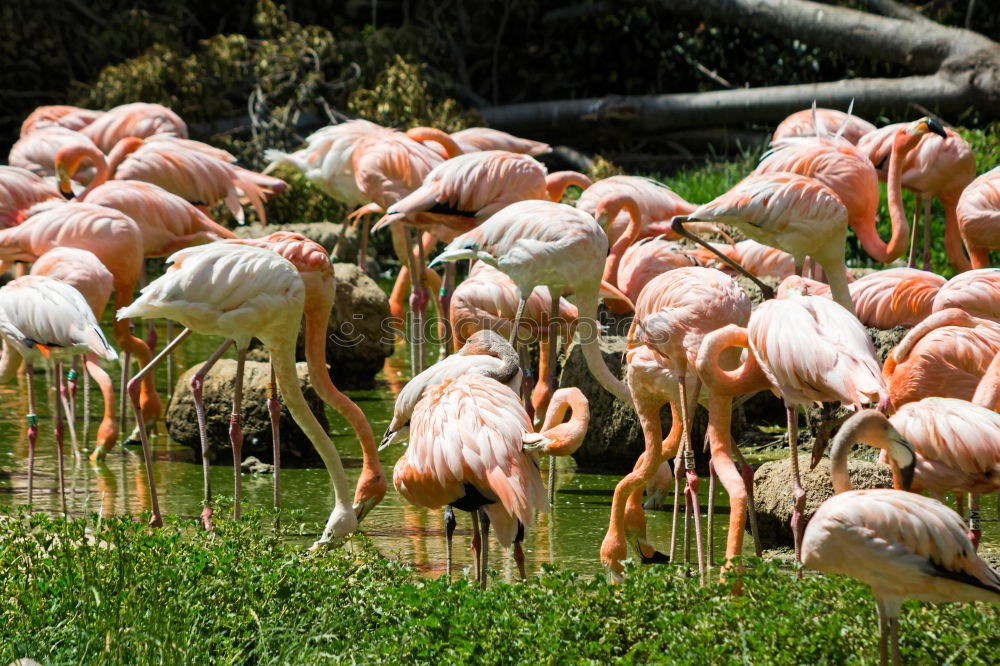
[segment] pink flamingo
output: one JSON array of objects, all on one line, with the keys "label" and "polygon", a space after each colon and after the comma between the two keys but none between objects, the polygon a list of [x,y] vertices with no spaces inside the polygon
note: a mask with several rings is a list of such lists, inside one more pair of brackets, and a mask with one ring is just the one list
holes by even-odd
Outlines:
[{"label": "pink flamingo", "polygon": [[[449,314],[455,349],[460,349],[475,331],[486,329],[495,331],[506,338],[511,337],[511,327],[520,299],[516,285],[506,274],[484,262],[476,262],[466,279],[456,289],[451,300]],[[541,415],[545,413],[555,387],[548,382],[553,374],[551,367],[555,360],[549,356],[549,319],[553,309],[549,292],[543,287],[535,288],[526,301],[520,324],[521,329],[513,337],[519,341],[538,341],[540,350],[538,375],[541,381],[531,390],[531,413]],[[564,341],[568,341],[575,326],[578,314],[577,308],[561,298],[558,307],[558,325]]]},{"label": "pink flamingo", "polygon": [[975,179],[963,190],[956,206],[956,217],[960,234],[971,259],[971,266],[975,269],[989,268],[991,264],[989,254],[990,250],[1000,250],[1000,168],[994,168]]},{"label": "pink flamingo", "polygon": [[24,212],[33,205],[40,202],[60,199],[59,192],[55,186],[27,170],[15,167],[0,166],[0,228],[6,228],[20,224],[23,220]]},{"label": "pink flamingo", "polygon": [[933,302],[933,311],[937,312],[949,308],[959,308],[974,316],[1000,322],[1000,268],[983,268],[963,272],[950,279],[939,291]]},{"label": "pink flamingo", "polygon": [[976,555],[960,516],[936,500],[897,490],[852,490],[847,468],[847,455],[855,442],[860,441],[885,450],[892,461],[897,487],[908,488],[915,459],[912,447],[888,422],[882,414],[874,410],[864,410],[847,420],[835,437],[831,453],[831,473],[835,495],[821,505],[807,526],[803,540],[803,562],[805,566],[827,573],[851,576],[870,586],[875,597],[880,619],[880,657],[882,665],[887,663],[891,636],[893,664],[901,664],[898,618],[903,600],[909,598],[932,602],[975,601],[1000,602],[1000,576]]},{"label": "pink flamingo", "polygon": [[80,132],[57,126],[52,126],[37,130],[21,138],[12,146],[8,159],[11,166],[23,168],[42,178],[57,176],[57,155],[62,150],[72,150],[90,159],[89,169],[74,169],[74,176],[82,182],[89,182],[106,167],[104,155],[92,140]]},{"label": "pink flamingo", "polygon": [[[68,284],[81,293],[91,310],[96,321],[100,321],[111,295],[114,278],[111,273],[92,252],[83,249],[68,247],[55,247],[41,255],[33,264],[31,270],[31,275],[43,275]],[[95,461],[103,460],[105,456],[115,445],[118,435],[118,425],[114,408],[114,392],[110,376],[97,364],[95,354],[90,353],[83,355],[86,377],[93,378],[101,391],[104,403],[104,414],[96,435],[95,447],[91,457]],[[87,404],[87,388],[85,384],[84,428],[86,434],[89,421],[89,410]],[[72,400],[75,380],[71,378],[68,388]],[[70,414],[74,414],[76,409],[70,409]]]},{"label": "pink flamingo", "polygon": [[121,105],[101,114],[80,130],[95,142],[103,152],[109,153],[120,140],[127,137],[143,139],[156,135],[177,137],[183,139],[188,137],[187,125],[173,110],[159,104],[137,102]]},{"label": "pink flamingo", "polygon": [[747,239],[733,244],[708,243],[716,251],[711,251],[699,246],[686,250],[703,265],[717,269],[732,275],[740,274],[718,258],[719,252],[726,255],[756,277],[773,277],[781,280],[795,274],[795,258],[787,252]]},{"label": "pink flamingo", "polygon": [[782,140],[793,137],[807,137],[828,135],[831,130],[838,131],[843,126],[841,136],[848,142],[856,145],[863,136],[877,129],[874,125],[852,114],[833,109],[821,108],[812,108],[795,112],[784,119],[777,127],[772,136],[772,143],[776,143]]},{"label": "pink flamingo", "polygon": [[[674,216],[688,214],[697,207],[679,196],[668,187],[650,178],[620,175],[603,179],[586,188],[576,203],[577,207],[591,214],[605,230],[612,245],[624,234],[632,216],[628,210],[617,204],[626,196],[636,203],[640,226],[638,238],[654,237],[662,235],[669,240],[676,240],[677,236],[671,229],[670,222]],[[692,226],[693,231],[701,233],[712,233],[718,230],[712,225]]]},{"label": "pink flamingo", "polygon": [[[234,339],[240,359],[244,358],[251,338],[258,337],[270,355],[278,386],[292,416],[313,443],[326,465],[335,493],[335,504],[322,535],[315,544],[316,548],[346,536],[356,528],[358,521],[350,501],[348,481],[336,450],[302,395],[295,367],[295,345],[298,327],[303,315],[304,291],[303,281],[294,265],[271,250],[233,243],[214,243],[181,250],[167,260],[171,265],[165,274],[145,287],[139,297],[129,306],[118,311],[119,320],[132,316],[170,318],[180,322],[186,329],[157,357],[158,361],[192,331]],[[128,391],[135,407],[149,480],[153,526],[162,524],[153,478],[151,453],[137,400],[139,374],[129,382]],[[234,415],[241,411],[241,377],[237,377],[234,395]],[[237,417],[230,436],[240,437]]]},{"label": "pink flamingo", "polygon": [[[627,300],[621,292],[600,279],[608,249],[606,236],[592,216],[568,205],[545,201],[524,201],[510,205],[473,230],[455,238],[431,264],[470,258],[480,259],[498,268],[509,276],[518,287],[520,301],[510,334],[516,333],[526,300],[536,286],[548,286],[554,309],[565,294],[579,310],[577,329],[588,368],[602,386],[627,404],[632,404],[628,389],[608,368],[599,349],[597,335],[597,299],[602,291],[615,298]],[[558,311],[550,317],[550,327],[556,322]],[[550,346],[555,342],[555,331],[549,335]]]},{"label": "pink flamingo", "polygon": [[548,144],[514,136],[506,132],[486,127],[471,127],[453,133],[449,135],[464,153],[479,151],[499,150],[536,156],[551,152],[551,148]]},{"label": "pink flamingo", "polygon": [[626,248],[618,265],[615,283],[631,301],[635,302],[645,285],[662,273],[679,268],[701,265],[692,248],[680,245],[661,236],[644,238]]},{"label": "pink flamingo", "polygon": [[914,215],[914,226],[909,265],[914,267],[916,258],[915,241],[919,222],[920,200],[924,202],[924,254],[923,269],[930,270],[930,199],[936,196],[945,208],[945,248],[949,262],[959,271],[968,270],[970,264],[964,253],[956,215],[956,205],[963,190],[975,177],[975,158],[968,144],[954,131],[944,128],[935,120],[926,117],[913,123],[900,123],[886,126],[864,136],[858,143],[859,150],[866,154],[879,171],[879,176],[888,180],[889,207],[894,227],[906,221],[901,191],[905,187],[916,193],[918,200]]},{"label": "pink flamingo", "polygon": [[61,105],[38,106],[22,123],[19,136],[23,137],[36,130],[52,126],[61,126],[73,130],[79,131],[94,121],[105,113],[104,111],[86,109],[73,106]]},{"label": "pink flamingo", "polygon": [[127,137],[116,143],[108,158],[109,174],[120,180],[138,180],[152,183],[195,204],[211,207],[222,200],[241,225],[245,220],[240,198],[248,198],[262,223],[266,223],[266,215],[263,204],[264,199],[280,193],[286,186],[284,181],[236,166],[223,157],[229,154],[197,142],[160,135],[147,139]]},{"label": "pink flamingo", "polygon": [[766,301],[755,309],[747,328],[750,348],[771,384],[773,392],[782,398],[786,406],[792,469],[794,478],[792,527],[797,559],[801,560],[802,515],[806,494],[801,485],[799,473],[797,422],[797,406],[816,402],[836,401],[859,408],[864,404],[882,399],[887,393],[872,344],[863,326],[853,315],[826,299],[818,296],[803,296],[791,289],[786,298]]},{"label": "pink flamingo", "polygon": [[911,268],[893,268],[868,274],[852,283],[849,288],[858,317],[865,326],[887,329],[899,326],[911,328],[931,314],[934,299],[946,282],[944,278],[934,273]]},{"label": "pink flamingo", "polygon": [[933,313],[908,332],[901,342],[890,353],[883,364],[882,373],[888,389],[888,396],[880,405],[881,409],[890,413],[908,403],[932,396],[948,397],[971,400],[980,381],[994,357],[1000,350],[1000,323],[975,317],[960,309],[950,308]]},{"label": "pink flamingo", "polygon": [[[697,496],[698,477],[695,472],[690,435],[690,418],[701,387],[695,368],[696,357],[705,334],[729,324],[745,325],[750,316],[750,300],[731,277],[713,269],[690,267],[667,272],[654,279],[645,287],[636,303],[636,313],[628,337],[630,346],[646,346],[648,353],[630,355],[627,378],[644,434],[645,450],[635,469],[616,486],[609,529],[601,546],[602,561],[615,577],[620,577],[621,561],[626,555],[626,504],[631,497],[633,520],[641,523],[641,493],[663,461],[676,455],[679,444],[684,461],[678,460],[674,476],[683,468],[686,479],[686,524],[695,516],[698,563],[703,582],[705,574]],[[673,416],[671,430],[679,432],[663,441],[659,417],[660,408],[669,401]],[[675,501],[674,535],[677,531],[677,507],[680,501]],[[643,557],[641,535],[637,547]]]},{"label": "pink flamingo", "polygon": [[[514,546],[514,558],[522,578],[526,578],[522,541],[524,528],[532,526],[535,510],[548,511],[549,507],[538,469],[536,448],[562,453],[575,450],[583,439],[589,418],[587,401],[578,389],[564,389],[553,395],[553,405],[561,421],[567,406],[572,409],[571,422],[551,427],[536,435],[517,394],[496,380],[476,374],[467,374],[456,378],[451,378],[430,389],[414,408],[407,450],[395,465],[393,477],[395,487],[408,502],[430,508],[446,506],[472,512],[474,532],[481,536],[473,540],[480,586],[485,589],[489,526],[494,524],[498,540],[506,547]],[[454,515],[448,510],[446,520],[449,561],[448,575],[451,575],[450,541],[455,527]]]},{"label": "pink flamingo", "polygon": [[[53,278],[35,275],[21,277],[0,288],[0,332],[7,343],[24,359],[28,393],[28,435],[29,449],[28,472],[28,502],[32,502],[33,486],[33,471],[37,424],[33,388],[33,366],[43,358],[50,358],[54,361],[58,395],[64,395],[62,362],[76,354],[92,353],[108,361],[117,360],[117,354],[110,346],[86,301],[76,289]],[[55,432],[58,461],[58,473],[62,512],[66,514],[66,505],[63,463],[63,429],[62,410],[57,407],[55,417]]]},{"label": "pink flamingo", "polygon": [[[674,218],[673,224],[677,232],[705,246],[704,242],[683,229],[687,221],[707,221],[733,225],[753,240],[792,254],[798,269],[806,256],[810,256],[825,270],[835,301],[853,314],[853,307],[846,277],[845,252],[848,211],[835,192],[815,179],[788,173],[756,173],[748,176],[729,191],[697,209],[687,216]],[[765,286],[758,283],[766,295],[771,291]],[[720,254],[724,261],[732,261]]]}]

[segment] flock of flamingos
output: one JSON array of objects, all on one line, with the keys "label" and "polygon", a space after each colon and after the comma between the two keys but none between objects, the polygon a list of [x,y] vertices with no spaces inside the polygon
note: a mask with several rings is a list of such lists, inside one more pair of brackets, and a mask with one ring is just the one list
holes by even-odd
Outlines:
[{"label": "flock of flamingos", "polygon": [[[345,538],[384,496],[387,486],[372,428],[357,405],[333,386],[324,353],[335,284],[330,256],[315,242],[288,232],[242,240],[208,215],[222,201],[241,223],[246,203],[265,221],[264,201],[287,187],[267,170],[289,164],[331,196],[357,208],[351,219],[361,224],[361,267],[369,234],[388,227],[402,268],[390,300],[394,316],[408,309],[414,378],[401,391],[381,447],[409,442],[392,475],[395,487],[410,503],[445,509],[450,574],[454,508],[472,512],[476,576],[485,586],[490,525],[524,574],[523,531],[550,503],[539,470],[539,455],[570,455],[580,446],[589,422],[588,400],[578,388],[557,388],[554,363],[560,341],[578,335],[588,368],[603,387],[636,410],[646,450],[616,488],[600,559],[618,581],[629,543],[644,562],[664,559],[645,537],[643,493],[662,498],[675,479],[675,512],[683,485],[687,510],[699,515],[689,424],[695,404],[707,394],[712,465],[731,502],[726,562],[742,552],[745,519],[753,517],[753,472],[730,438],[732,400],[768,388],[785,401],[791,452],[796,555],[807,568],[854,576],[872,587],[880,613],[882,661],[899,662],[898,621],[902,600],[1000,602],[1000,576],[976,554],[979,537],[978,497],[1000,489],[1000,272],[989,266],[989,250],[1000,250],[1000,168],[976,177],[975,157],[962,137],[930,118],[877,128],[849,113],[816,108],[791,115],[774,132],[772,147],[752,173],[715,200],[696,207],[652,179],[619,175],[595,182],[576,172],[548,173],[534,157],[549,146],[481,127],[450,134],[428,127],[402,132],[357,119],[320,129],[295,153],[270,152],[264,174],[242,169],[230,153],[190,139],[183,119],[161,105],[135,103],[103,112],[64,106],[41,107],[30,115],[0,174],[0,260],[14,263],[18,277],[0,289],[0,328],[5,344],[0,375],[11,379],[23,358],[29,396],[29,502],[37,425],[32,394],[32,364],[53,361],[61,405],[54,415],[61,473],[63,417],[73,424],[78,360],[104,393],[105,409],[92,456],[99,459],[116,444],[125,415],[115,410],[111,379],[98,362],[119,359],[98,323],[113,292],[116,314],[112,337],[122,351],[122,385],[131,400],[147,469],[153,525],[161,524],[146,429],[162,412],[150,370],[193,331],[226,339],[191,382],[206,447],[200,386],[206,372],[232,343],[239,359],[230,429],[239,517],[242,367],[251,338],[259,339],[271,356],[270,409],[275,417],[281,397],[326,464],[337,498],[317,547]],[[798,408],[816,402],[838,402],[854,410],[831,441],[832,496],[804,526],[797,437]],[[311,380],[321,398],[346,418],[359,438],[365,463],[353,497],[336,449],[302,396],[295,370],[295,344],[302,318]],[[632,315],[624,382],[609,370],[599,349],[598,300],[611,310]],[[879,448],[892,469],[896,489],[851,490],[847,454],[858,441]],[[438,293],[448,332],[439,363],[423,368],[423,319],[431,293]],[[932,197],[945,209],[944,248],[958,276],[949,281],[929,271]],[[129,327],[131,318],[165,318],[185,327],[156,357]],[[848,226],[874,261],[888,264],[908,253],[909,264],[856,278],[844,266]],[[882,365],[864,326],[911,329]],[[887,243],[876,231],[880,179],[887,179],[892,231]],[[149,257],[167,257],[166,272],[134,293]],[[758,281],[766,300],[755,306],[732,276],[741,272]],[[938,501],[948,492],[969,495],[969,521]],[[912,232],[903,206],[903,187],[917,193]],[[584,189],[575,206],[558,202],[571,184]],[[538,374],[525,359],[529,342],[540,344]],[[472,263],[468,278],[456,286],[456,260]],[[204,527],[212,528],[206,459]],[[673,415],[664,437],[659,413],[667,402]],[[776,299],[759,277],[782,278]],[[448,244],[429,265],[426,257],[439,240]],[[703,581],[700,520],[694,520]],[[129,379],[132,356],[141,370]],[[369,230],[370,213],[383,215]]]}]

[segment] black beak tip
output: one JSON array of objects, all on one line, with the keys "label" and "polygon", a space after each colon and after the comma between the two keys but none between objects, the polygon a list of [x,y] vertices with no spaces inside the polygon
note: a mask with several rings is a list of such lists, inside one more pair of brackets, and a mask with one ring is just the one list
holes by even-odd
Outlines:
[{"label": "black beak tip", "polygon": [[902,484],[902,489],[908,491],[912,485],[915,469],[915,461],[910,464],[900,469],[901,480]]},{"label": "black beak tip", "polygon": [[944,128],[937,120],[933,119],[928,119],[927,124],[929,129],[934,133],[942,137],[942,138],[947,139],[947,135]]}]

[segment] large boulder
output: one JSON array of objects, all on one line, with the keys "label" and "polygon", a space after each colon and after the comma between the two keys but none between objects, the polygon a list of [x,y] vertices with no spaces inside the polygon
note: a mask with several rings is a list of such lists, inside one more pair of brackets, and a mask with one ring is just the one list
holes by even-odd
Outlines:
[{"label": "large boulder", "polygon": [[[255,456],[273,463],[273,452],[270,419],[267,404],[266,387],[270,376],[268,363],[247,360],[244,367],[244,386],[242,408],[243,456]],[[208,372],[203,385],[203,397],[205,406],[210,460],[225,463],[231,462],[232,456],[229,438],[229,421],[232,408],[232,393],[236,372],[236,360],[222,359]],[[190,380],[203,364],[198,364],[185,372],[178,380],[166,413],[166,423],[169,435],[174,441],[192,448],[200,458],[201,448]],[[282,404],[280,429],[282,464],[303,465],[318,463],[321,459],[312,444],[292,418],[286,406]],[[299,363],[297,367],[300,384],[307,402],[325,430],[328,426],[323,404],[311,387],[305,363]]]},{"label": "large boulder", "polygon": [[[762,464],[755,472],[754,497],[762,547],[769,548],[795,545],[790,523],[792,512],[791,502],[793,478],[790,459],[786,458]],[[810,455],[799,455],[799,463],[802,486],[806,491],[806,507],[804,513],[806,520],[810,519],[821,504],[833,494],[829,460],[824,458],[815,469],[809,471]],[[892,473],[888,465],[860,460],[848,460],[848,470],[852,485],[856,488],[892,488]]]}]

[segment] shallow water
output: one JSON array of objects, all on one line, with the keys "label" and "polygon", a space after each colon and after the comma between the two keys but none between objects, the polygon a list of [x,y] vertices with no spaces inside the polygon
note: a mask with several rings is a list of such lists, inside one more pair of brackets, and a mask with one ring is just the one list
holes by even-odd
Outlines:
[{"label": "shallow water", "polygon": [[[619,476],[575,472],[571,460],[559,460],[556,504],[553,514],[541,514],[524,538],[528,572],[537,571],[547,562],[588,575],[600,574],[599,549],[608,523],[611,495]],[[104,465],[90,462],[85,451],[77,459],[72,453],[67,432],[66,476],[68,492],[67,505],[71,516],[92,512],[137,514],[149,509],[141,447],[120,447],[108,455]],[[386,498],[366,518],[361,528],[385,554],[406,561],[428,575],[438,575],[446,569],[442,512],[415,508],[407,504],[390,486]],[[191,450],[170,441],[161,422],[152,441],[155,453],[154,476],[162,511],[196,520],[201,509],[202,471]],[[22,375],[15,382],[0,386],[0,469],[10,474],[0,474],[0,504],[11,505],[27,502],[27,445],[25,381]],[[290,517],[321,529],[334,500],[325,469],[282,469],[282,510],[296,512]],[[45,383],[41,369],[36,369],[36,391],[40,424],[34,486],[36,509],[59,512],[54,438],[49,417],[54,398],[43,399]],[[391,416],[395,394],[381,372],[376,390],[349,392],[368,417],[377,436],[383,432]],[[353,487],[361,465],[360,449],[345,420],[328,409],[331,437],[339,450]],[[244,508],[269,508],[272,502],[273,476],[243,476]],[[1000,551],[995,497],[983,497],[983,551]],[[182,347],[177,356],[179,367],[188,367],[208,356],[218,341],[193,335]],[[455,560],[458,570],[471,566],[469,514],[457,510],[458,528],[455,538]],[[648,511],[648,538],[662,550],[668,549],[671,517],[669,511]],[[720,486],[716,503],[723,512],[716,515],[715,554],[717,565],[724,554],[728,506],[725,493]],[[233,467],[214,464],[210,470],[215,496],[233,496]],[[511,579],[517,572],[510,557],[495,542],[490,552],[490,565]],[[389,361],[388,371],[396,388],[407,374],[406,349],[400,349]],[[388,474],[403,450],[398,444],[380,453]],[[91,392],[91,439],[99,421],[101,403],[99,393]],[[166,372],[158,369],[158,387],[166,388]],[[318,533],[293,538],[307,546]],[[708,482],[701,480],[701,503],[704,508]],[[747,536],[744,554],[753,555],[753,541]],[[106,367],[117,383],[118,363]],[[223,509],[216,508],[216,521],[222,518]],[[81,422],[78,416],[77,431],[82,439]],[[82,395],[77,408],[82,412]]]}]

